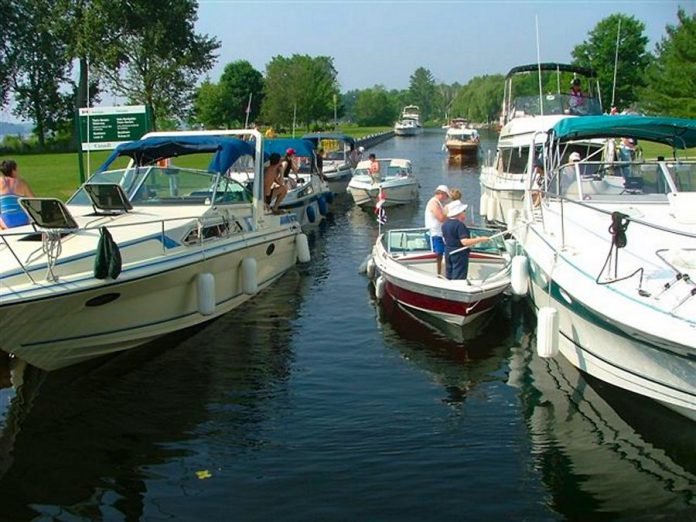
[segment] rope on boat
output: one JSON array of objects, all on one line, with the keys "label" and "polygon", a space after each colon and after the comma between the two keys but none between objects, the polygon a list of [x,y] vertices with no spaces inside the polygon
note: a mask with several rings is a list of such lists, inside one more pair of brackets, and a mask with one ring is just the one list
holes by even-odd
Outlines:
[{"label": "rope on boat", "polygon": [[62,252],[62,237],[59,230],[49,230],[42,232],[42,249],[47,261],[47,266],[46,279],[52,282],[56,282],[58,279],[54,271],[55,265]]},{"label": "rope on boat", "polygon": [[[630,222],[629,216],[625,214],[616,211],[611,213],[611,224],[608,229],[612,239],[608,254],[603,266],[596,279],[596,283],[600,285],[610,284],[628,279],[639,273],[640,277],[638,289],[639,294],[644,297],[650,295],[642,287],[644,271],[643,267],[640,267],[630,274],[620,278],[618,276],[618,250],[627,246],[627,240],[626,231]],[[614,258],[614,276],[612,280],[600,281],[600,279],[605,270],[611,271],[611,265],[612,253]]]}]

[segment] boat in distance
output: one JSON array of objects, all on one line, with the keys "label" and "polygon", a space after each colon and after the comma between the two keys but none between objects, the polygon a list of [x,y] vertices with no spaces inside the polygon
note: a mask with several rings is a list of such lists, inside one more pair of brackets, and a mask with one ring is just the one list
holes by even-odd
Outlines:
[{"label": "boat in distance", "polygon": [[[292,214],[275,215],[269,212],[262,199],[262,183],[254,183],[251,191],[226,175],[230,169],[253,168],[261,181],[263,137],[256,131],[221,131],[225,136],[199,131],[147,137],[118,146],[110,157],[66,203],[50,198],[23,198],[19,201],[31,218],[32,224],[0,232],[0,349],[43,370],[55,370],[96,357],[133,348],[165,334],[192,326],[229,312],[278,279],[299,260],[308,261],[309,253],[305,237]],[[200,169],[174,165],[185,155],[204,159],[207,167]],[[120,157],[130,160],[126,168],[111,168]],[[239,139],[243,134],[255,138],[255,142]]]}]

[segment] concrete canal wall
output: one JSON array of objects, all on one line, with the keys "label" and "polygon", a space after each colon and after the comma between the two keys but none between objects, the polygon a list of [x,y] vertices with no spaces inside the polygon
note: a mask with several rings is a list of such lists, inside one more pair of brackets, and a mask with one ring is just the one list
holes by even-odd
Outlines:
[{"label": "concrete canal wall", "polygon": [[361,146],[367,149],[391,138],[395,135],[394,131],[385,131],[385,132],[368,135],[358,139],[356,139],[356,146]]}]

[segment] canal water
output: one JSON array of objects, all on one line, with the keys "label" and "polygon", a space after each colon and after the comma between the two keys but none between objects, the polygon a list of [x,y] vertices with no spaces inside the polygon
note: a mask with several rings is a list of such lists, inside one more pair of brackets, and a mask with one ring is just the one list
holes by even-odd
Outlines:
[{"label": "canal water", "polygon": [[[21,386],[0,388],[0,520],[87,520],[390,521],[459,520],[696,520],[696,433],[692,424],[655,404],[585,377],[561,359],[543,360],[534,355],[534,314],[524,300],[508,300],[473,330],[445,332],[390,305],[377,305],[370,282],[358,270],[379,232],[374,216],[345,199],[337,201],[332,218],[309,236],[313,258],[309,266],[295,268],[273,286],[237,310],[205,326],[168,337],[140,349],[49,374],[28,367]],[[420,201],[410,207],[387,209],[387,227],[421,226],[424,205],[438,183],[462,189],[465,200],[478,210],[478,167],[450,163],[441,149],[444,132],[430,132],[418,137],[390,139],[371,150],[381,157],[411,158],[421,183]],[[495,135],[483,135],[483,150],[495,149]]]}]

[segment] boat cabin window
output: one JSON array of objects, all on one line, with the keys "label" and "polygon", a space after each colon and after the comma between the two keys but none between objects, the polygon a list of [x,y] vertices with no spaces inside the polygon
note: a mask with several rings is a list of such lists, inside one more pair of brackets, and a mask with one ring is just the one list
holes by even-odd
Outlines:
[{"label": "boat cabin window", "polygon": [[521,174],[526,172],[529,155],[529,148],[524,147],[499,150],[499,155],[498,170],[502,173],[504,172],[512,174]]}]

